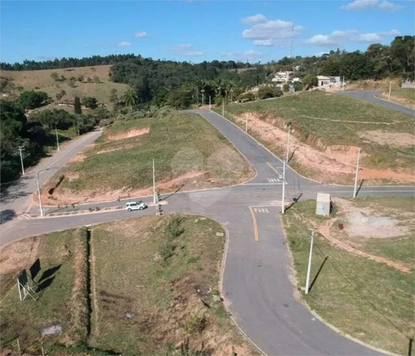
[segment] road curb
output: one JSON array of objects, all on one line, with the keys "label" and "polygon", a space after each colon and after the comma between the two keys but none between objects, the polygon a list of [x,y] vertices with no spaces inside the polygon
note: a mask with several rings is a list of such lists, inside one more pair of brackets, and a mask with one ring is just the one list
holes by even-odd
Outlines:
[{"label": "road curb", "polygon": [[334,331],[338,334],[359,344],[372,350],[391,356],[399,356],[399,355],[373,346],[353,337],[349,334],[345,333],[321,317],[316,311],[312,309],[304,299],[302,293],[298,290],[299,286],[297,276],[297,272],[294,266],[294,259],[282,219],[280,213],[278,213],[278,217],[280,220],[284,237],[286,247],[288,252],[290,263],[290,268],[291,272],[288,277],[290,281],[293,285],[294,292],[293,293],[294,299],[304,306],[313,316],[325,325]]}]

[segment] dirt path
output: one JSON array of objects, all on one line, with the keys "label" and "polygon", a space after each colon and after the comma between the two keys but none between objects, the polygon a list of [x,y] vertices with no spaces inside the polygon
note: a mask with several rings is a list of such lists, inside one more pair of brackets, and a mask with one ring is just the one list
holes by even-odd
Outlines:
[{"label": "dirt path", "polygon": [[330,234],[330,230],[334,223],[335,223],[336,219],[330,219],[330,220],[319,226],[318,230],[320,234],[334,245],[351,253],[358,256],[364,257],[377,262],[385,264],[402,272],[407,273],[411,272],[411,268],[405,264],[392,261],[388,259],[370,254],[357,249],[344,242],[341,241],[335,238]]}]

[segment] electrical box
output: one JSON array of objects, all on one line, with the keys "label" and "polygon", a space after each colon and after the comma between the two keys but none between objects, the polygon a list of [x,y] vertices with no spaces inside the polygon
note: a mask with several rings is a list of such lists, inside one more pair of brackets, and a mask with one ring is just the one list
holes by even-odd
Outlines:
[{"label": "electrical box", "polygon": [[316,210],[316,215],[318,215],[329,216],[330,214],[331,203],[330,194],[324,193],[317,193]]}]

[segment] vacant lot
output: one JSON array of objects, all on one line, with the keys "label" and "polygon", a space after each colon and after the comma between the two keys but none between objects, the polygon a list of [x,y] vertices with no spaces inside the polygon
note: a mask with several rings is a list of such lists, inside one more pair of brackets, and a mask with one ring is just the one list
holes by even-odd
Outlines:
[{"label": "vacant lot", "polygon": [[[75,345],[85,340],[87,333],[87,321],[85,317],[86,313],[85,264],[86,235],[85,230],[71,230],[25,239],[8,245],[1,249],[0,269],[1,287],[1,302],[0,307],[1,317],[1,349],[17,350],[17,338],[23,350],[40,353],[40,347],[43,343],[46,349],[55,344],[60,345]],[[35,279],[38,286],[33,289],[37,292],[37,300],[33,300],[29,295],[25,301],[20,302],[16,282],[16,276],[24,269],[28,270],[38,257],[40,260],[41,270]],[[62,327],[62,332],[44,338],[40,337],[42,328],[55,326]]]},{"label": "vacant lot", "polygon": [[[112,88],[118,91],[118,96],[122,96],[124,92],[128,89],[128,85],[111,82],[109,76],[110,65],[102,65],[104,66],[81,67],[77,68],[27,71],[0,71],[0,77],[13,79],[5,90],[13,97],[18,96],[21,91],[34,90],[39,90],[45,92],[56,102],[42,108],[58,108],[57,103],[56,95],[63,90],[67,93],[61,100],[72,99],[76,96],[83,97],[91,96],[96,98],[99,103],[110,105],[109,99]],[[58,75],[60,79],[63,75],[66,79],[63,81],[55,81],[51,76],[55,71]],[[75,83],[72,87],[69,82],[72,77],[76,79]],[[81,82],[77,79],[83,75],[83,81]],[[95,83],[96,78],[99,78],[99,83]]]},{"label": "vacant lot", "polygon": [[230,104],[227,108],[227,116],[244,127],[247,119],[249,132],[281,157],[284,157],[285,149],[287,125],[292,126],[290,165],[305,175],[324,182],[352,184],[355,169],[358,147],[362,148],[361,170],[360,178],[370,181],[372,184],[392,182],[401,183],[415,183],[414,161],[415,157],[415,138],[413,130],[414,119],[410,116],[376,105],[336,94],[315,91],[284,97],[279,99],[242,104]]},{"label": "vacant lot", "polygon": [[[55,233],[14,243],[3,249],[0,263],[0,273],[2,280],[1,321],[3,350],[17,350],[17,337],[24,352],[40,354],[42,343],[48,354],[78,354],[169,355],[230,355],[234,352],[243,356],[259,354],[243,338],[232,323],[223,305],[219,292],[219,274],[226,238],[224,230],[218,223],[200,216],[171,215],[162,217],[151,216],[123,221],[123,229],[119,230],[119,221],[93,227],[89,233],[84,229]],[[52,279],[48,285],[44,285],[37,301],[27,300],[20,302],[14,280],[20,269],[29,267],[36,258],[40,258],[43,276],[53,267]],[[63,328],[59,335],[40,337],[40,327],[59,325]]]},{"label": "vacant lot", "polygon": [[330,217],[319,217],[315,215],[315,201],[307,201],[297,204],[282,217],[293,258],[299,291],[305,286],[311,230],[316,231],[311,274],[312,288],[308,295],[302,295],[307,304],[325,320],[345,333],[376,347],[404,355],[408,355],[409,338],[414,338],[415,324],[413,314],[415,305],[413,297],[415,270],[414,211],[415,198],[371,198],[351,200],[338,199],[334,201],[335,213]]},{"label": "vacant lot", "polygon": [[155,164],[157,187],[159,192],[223,186],[234,184],[247,179],[253,175],[252,169],[245,160],[216,129],[198,115],[167,111],[154,118],[117,122],[104,132],[103,136],[92,146],[74,158],[57,176],[64,174],[65,178],[58,188],[53,191],[53,196],[48,193],[57,179],[50,180],[45,189],[48,203],[68,202],[110,200],[122,197],[152,194],[152,163],[154,158]]}]

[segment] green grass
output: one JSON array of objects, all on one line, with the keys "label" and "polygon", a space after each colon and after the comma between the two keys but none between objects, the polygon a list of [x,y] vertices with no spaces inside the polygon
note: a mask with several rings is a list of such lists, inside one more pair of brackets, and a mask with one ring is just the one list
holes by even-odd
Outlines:
[{"label": "green grass", "polygon": [[[312,281],[327,255],[328,257],[310,293],[302,296],[309,306],[314,310],[325,320],[345,333],[376,347],[404,355],[408,353],[409,337],[413,338],[415,325],[413,316],[414,304],[413,292],[415,287],[414,278],[414,269],[409,273],[404,273],[380,263],[361,257],[356,256],[344,250],[334,247],[318,233],[315,236],[311,276]],[[294,260],[294,265],[299,289],[305,285],[309,248],[310,227],[324,222],[328,218],[315,216],[315,201],[303,201],[292,208],[282,217],[289,244]],[[408,247],[413,245],[413,241],[395,239],[386,239],[370,240],[370,247],[363,245],[362,249],[374,252],[380,252],[390,259],[406,258],[414,260],[414,249],[408,251]],[[396,198],[398,206],[400,198]]]},{"label": "green grass", "polygon": [[[89,149],[85,153],[87,157],[85,161],[67,165],[63,173],[67,172],[79,174],[79,178],[70,181],[65,180],[59,189],[69,188],[73,191],[103,191],[119,189],[138,189],[152,187],[152,161],[155,160],[157,182],[173,179],[192,171],[205,172],[203,176],[206,186],[220,186],[233,184],[252,175],[250,166],[225,138],[212,126],[198,115],[178,113],[180,112],[170,111],[164,115],[160,115],[156,118],[146,118],[128,121],[117,122],[104,132],[103,137],[98,140],[95,146]],[[150,132],[139,136],[115,140],[109,139],[112,135],[124,133],[134,129],[138,130],[150,128]]]},{"label": "green grass", "polygon": [[[357,133],[369,131],[383,131],[395,133],[413,133],[414,120],[411,116],[380,106],[356,99],[335,94],[313,91],[280,98],[276,100],[254,102],[242,104],[229,104],[226,109],[228,116],[232,119],[246,112],[255,112],[263,114],[263,118],[267,117],[278,118],[275,125],[282,129],[286,130],[286,124],[291,123],[294,136],[304,142],[318,149],[324,149],[328,146],[337,145],[361,147],[367,156],[362,159],[362,163],[365,167],[382,169],[387,168],[412,168],[415,156],[414,147],[393,147],[381,144],[361,138]],[[267,143],[268,147],[274,148],[271,144]],[[295,154],[293,163],[295,166]]]},{"label": "green grass", "polygon": [[[45,288],[38,295],[38,299],[35,301],[28,297],[23,301],[19,301],[18,291],[15,282],[20,270],[1,275],[2,281],[2,298],[0,307],[2,336],[1,341],[1,348],[17,350],[16,339],[18,337],[22,350],[40,352],[40,346],[44,344],[46,349],[53,344],[77,343],[86,338],[86,329],[85,320],[82,315],[83,305],[84,300],[81,295],[77,295],[78,299],[74,302],[73,295],[75,289],[75,270],[74,261],[76,253],[83,253],[76,246],[82,246],[86,240],[85,230],[67,230],[69,231],[52,233],[41,237],[37,256],[40,260],[42,270],[36,278],[37,283]],[[58,324],[63,325],[63,333],[58,336],[50,336],[41,340],[40,328]],[[40,281],[42,275],[52,268],[57,269],[50,279],[44,279],[43,285]],[[51,282],[48,286],[46,281]],[[26,268],[30,267],[29,263]]]},{"label": "green grass", "polygon": [[[90,269],[87,264],[87,233],[85,229],[74,229],[41,236],[36,256],[40,258],[43,272],[50,268],[59,266],[50,285],[40,293],[37,301],[29,300],[19,301],[15,280],[19,270],[0,275],[2,284],[0,308],[1,316],[1,349],[17,352],[17,337],[23,352],[30,354],[40,354],[42,344],[47,354],[84,355],[105,355],[110,354],[137,355],[182,355],[175,345],[188,342],[189,352],[185,355],[191,355],[203,349],[206,355],[227,354],[232,347],[242,350],[241,354],[259,355],[234,327],[222,302],[219,298],[219,273],[226,239],[222,225],[203,217],[174,214],[166,216],[150,216],[122,221],[122,230],[119,221],[91,227],[90,243]],[[0,259],[0,274],[9,257],[21,259],[23,242],[17,241],[1,252],[11,254]],[[63,333],[58,336],[40,337],[40,328],[57,323],[63,324]],[[91,309],[88,309],[87,291],[91,293]],[[134,318],[128,319],[124,313],[134,313]],[[209,304],[210,308],[205,307],[201,300]],[[91,320],[90,335],[87,327]],[[27,250],[33,259],[34,252]]]},{"label": "green grass", "polygon": [[[118,223],[105,224],[94,229],[92,233],[95,278],[95,306],[92,329],[94,333],[90,344],[106,349],[111,349],[124,355],[138,355],[163,354],[166,344],[182,342],[188,334],[192,340],[199,341],[216,333],[229,333],[229,341],[245,344],[230,324],[221,302],[214,302],[212,292],[203,297],[197,293],[197,287],[205,291],[218,289],[219,271],[226,237],[216,236],[216,232],[223,232],[222,226],[212,220],[176,215],[163,217],[146,217],[127,221],[121,231]],[[211,305],[211,309],[205,308],[198,298],[202,298]],[[129,320],[125,316],[126,312],[134,313],[135,317]],[[194,342],[194,349],[198,348]]]}]

